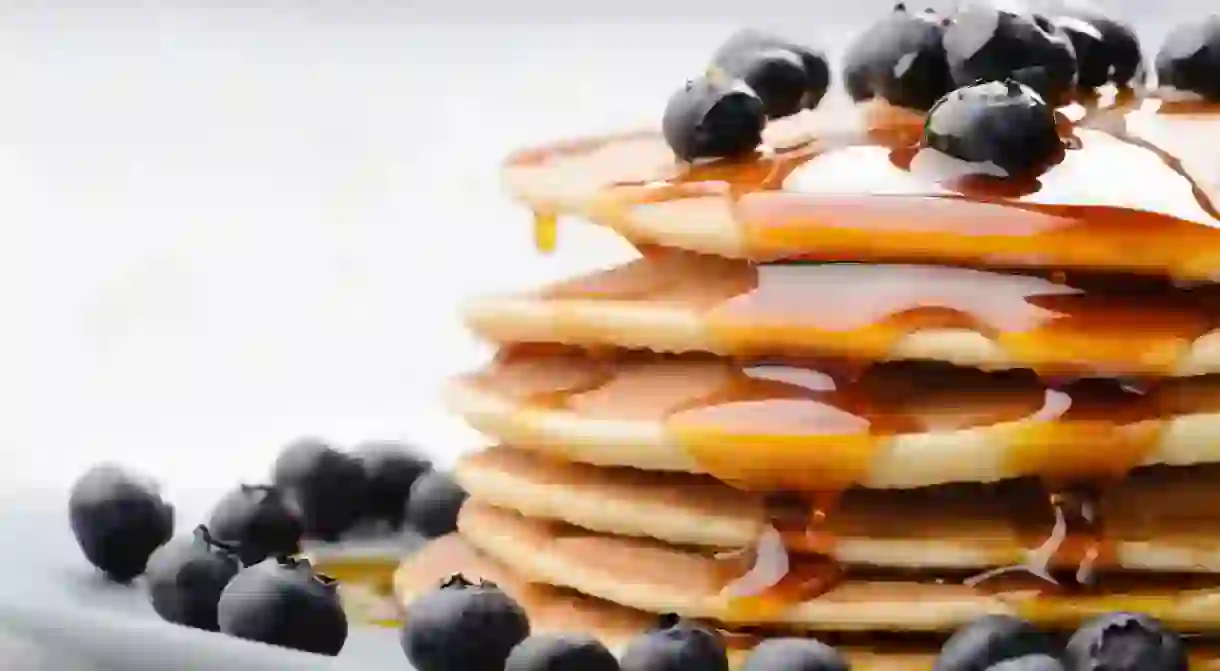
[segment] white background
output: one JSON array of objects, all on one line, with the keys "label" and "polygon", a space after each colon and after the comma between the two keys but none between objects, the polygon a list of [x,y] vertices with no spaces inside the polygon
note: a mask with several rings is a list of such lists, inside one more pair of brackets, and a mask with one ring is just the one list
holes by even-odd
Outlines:
[{"label": "white background", "polygon": [[[80,610],[87,573],[73,552],[62,510],[65,486],[92,462],[115,459],[164,481],[187,526],[223,486],[262,478],[278,447],[298,435],[316,434],[346,442],[377,436],[412,439],[444,464],[479,440],[436,405],[436,391],[447,375],[478,364],[488,353],[464,333],[457,319],[457,303],[474,294],[528,286],[627,258],[627,246],[605,233],[573,223],[561,230],[561,254],[543,259],[531,248],[528,213],[505,199],[497,183],[498,162],[513,148],[560,137],[657,124],[668,93],[702,67],[715,43],[744,23],[776,26],[832,50],[892,3],[887,0],[761,4],[724,0],[583,2],[458,0],[441,3],[280,2],[256,8],[236,3],[147,3],[123,9],[0,0],[0,479],[0,534],[6,547],[4,607],[47,606],[46,630],[76,640],[117,637],[116,629],[60,625],[56,617]],[[1110,3],[1139,24],[1148,48],[1156,48],[1166,23],[1210,6],[1210,2]],[[136,630],[127,642],[155,638]],[[149,660],[137,644],[132,659]],[[59,658],[46,668],[69,669]]]}]

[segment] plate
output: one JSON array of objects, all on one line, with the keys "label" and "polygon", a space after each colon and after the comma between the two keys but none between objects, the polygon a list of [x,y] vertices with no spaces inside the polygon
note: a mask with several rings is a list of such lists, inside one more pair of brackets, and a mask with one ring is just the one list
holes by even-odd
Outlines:
[{"label": "plate", "polygon": [[[0,493],[0,537],[5,541],[0,557],[0,656],[6,668],[23,671],[227,671],[340,670],[363,671],[381,668],[408,669],[394,628],[353,621],[343,652],[335,658],[312,655],[173,625],[160,620],[152,610],[139,581],[129,586],[116,585],[106,580],[83,559],[67,524],[66,493],[40,490]],[[423,541],[413,535],[353,545],[352,552],[365,558],[399,552],[406,554]],[[175,497],[179,520],[194,522],[199,516],[191,513],[207,508],[183,504],[214,500],[215,492],[200,492],[198,496]],[[333,548],[318,557],[318,566],[339,568]],[[365,593],[371,586],[357,585],[357,592]],[[182,523],[179,534],[190,529]],[[348,574],[348,581],[360,574]]]}]

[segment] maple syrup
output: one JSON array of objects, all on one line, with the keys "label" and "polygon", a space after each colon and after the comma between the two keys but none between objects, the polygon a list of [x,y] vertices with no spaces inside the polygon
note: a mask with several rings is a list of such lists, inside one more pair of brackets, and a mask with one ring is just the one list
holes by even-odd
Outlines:
[{"label": "maple syrup", "polygon": [[972,265],[1103,269],[1208,280],[1220,271],[1220,222],[1215,201],[1220,191],[1220,172],[1214,163],[1220,118],[1212,108],[1164,106],[1158,101],[1117,98],[1108,109],[1095,107],[1064,122],[1068,143],[1064,160],[1024,182],[963,175],[959,165],[934,151],[911,148],[918,142],[918,120],[877,114],[874,106],[807,113],[769,125],[768,145],[748,159],[678,164],[658,135],[639,134],[587,140],[523,152],[509,159],[506,170],[509,181],[563,181],[553,206],[613,226],[631,237],[648,238],[646,221],[660,221],[687,228],[703,220],[710,228],[732,222],[714,237],[731,242],[696,251],[733,252],[760,261],[800,257],[825,261],[912,261]]}]

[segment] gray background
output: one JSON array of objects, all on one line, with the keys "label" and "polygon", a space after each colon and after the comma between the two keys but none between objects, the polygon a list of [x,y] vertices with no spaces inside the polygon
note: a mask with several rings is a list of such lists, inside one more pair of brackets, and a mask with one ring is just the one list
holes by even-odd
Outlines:
[{"label": "gray background", "polygon": [[[618,0],[608,3],[453,0],[441,3],[302,2],[250,3],[141,3],[139,7],[94,9],[95,3],[0,3],[0,429],[1,485],[0,622],[41,640],[76,641],[53,668],[78,669],[84,659],[129,658],[125,669],[242,668],[226,654],[253,661],[260,654],[130,616],[147,613],[138,594],[102,586],[74,553],[63,510],[65,485],[93,461],[112,458],[161,479],[185,526],[194,524],[222,487],[262,479],[278,446],[303,432],[349,442],[368,437],[409,437],[443,464],[480,441],[437,407],[434,393],[446,375],[479,362],[488,352],[461,331],[455,305],[477,293],[531,285],[628,258],[627,246],[603,232],[576,224],[563,227],[559,254],[540,259],[530,246],[527,213],[504,200],[496,180],[497,162],[513,147],[565,136],[656,124],[667,94],[701,66],[716,43],[741,23],[775,27],[836,52],[853,30],[891,5],[873,0],[784,2]],[[1215,5],[1208,2],[1126,0],[1107,4],[1136,23],[1151,50],[1168,23]],[[393,639],[360,632],[347,660],[360,668],[400,668]],[[37,669],[46,651],[9,646],[4,668]],[[389,651],[381,663],[356,659]],[[190,663],[206,649],[213,661]],[[312,668],[292,660],[278,668]]]}]

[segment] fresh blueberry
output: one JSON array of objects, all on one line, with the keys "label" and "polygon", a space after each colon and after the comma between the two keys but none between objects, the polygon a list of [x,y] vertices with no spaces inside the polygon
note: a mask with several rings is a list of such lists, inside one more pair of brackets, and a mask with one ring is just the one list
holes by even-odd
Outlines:
[{"label": "fresh blueberry", "polygon": [[282,451],[274,464],[273,482],[300,512],[305,537],[334,542],[357,522],[363,509],[365,482],[364,469],[356,459],[318,440],[304,439],[291,444]]},{"label": "fresh blueberry", "polygon": [[235,548],[243,564],[252,565],[260,562],[270,556],[292,555],[300,551],[300,542],[303,531],[298,511],[283,497],[278,489],[272,486],[252,486],[243,484],[223,497],[214,508],[208,522],[208,527],[215,538]]},{"label": "fresh blueberry", "polygon": [[851,43],[844,58],[844,82],[850,96],[858,101],[879,97],[897,106],[926,111],[953,87],[942,39],[946,28],[941,17],[933,12],[911,12],[900,2],[892,12],[866,30]]},{"label": "fresh blueberry", "polygon": [[619,671],[618,659],[601,643],[588,635],[578,634],[537,634],[525,639],[512,650],[502,671]]},{"label": "fresh blueberry", "polygon": [[218,604],[218,620],[220,631],[239,638],[330,656],[338,655],[347,639],[348,623],[337,590],[337,584],[332,579],[315,573],[307,561],[288,558],[269,559],[242,570],[232,579],[222,593]]},{"label": "fresh blueberry", "polygon": [[1077,74],[1076,56],[1069,37],[1045,19],[1029,14],[1001,8],[987,2],[974,2],[958,10],[945,32],[943,42],[952,78],[959,87],[981,81],[998,81],[1011,78],[1036,90],[1046,99],[1057,103],[1067,98],[1075,86]]},{"label": "fresh blueberry", "polygon": [[989,667],[987,671],[1065,671],[1062,663],[1055,657],[1042,654],[1033,654],[1006,660]]},{"label": "fresh blueberry", "polygon": [[240,568],[240,563],[232,548],[213,539],[206,526],[200,525],[191,535],[175,538],[153,552],[148,562],[146,577],[150,602],[155,612],[166,621],[209,631],[219,631],[217,611],[222,592]]},{"label": "fresh blueberry", "polygon": [[419,477],[412,486],[406,504],[406,520],[414,529],[427,538],[435,538],[450,533],[456,529],[458,514],[468,495],[447,473],[432,471]]},{"label": "fresh blueberry", "polygon": [[365,514],[368,518],[386,522],[393,529],[398,530],[403,525],[406,503],[412,486],[419,477],[431,469],[431,463],[408,446],[399,443],[378,441],[366,443],[353,450],[353,455],[363,468],[366,482]]},{"label": "fresh blueberry", "polygon": [[849,671],[850,666],[844,657],[834,648],[814,639],[802,638],[779,638],[766,640],[749,653],[741,671]]},{"label": "fresh blueberry", "polygon": [[[958,89],[941,99],[930,111],[925,121],[924,142],[927,146],[967,163],[977,165],[981,173],[1007,177],[1033,174],[1062,157],[1064,148],[1058,133],[1053,109],[1033,90],[1012,80],[1000,82],[988,82]],[[1005,174],[995,175],[997,168]]]},{"label": "fresh blueberry", "polygon": [[87,560],[113,580],[126,583],[143,573],[152,552],[171,539],[174,526],[174,507],[161,497],[155,484],[133,473],[113,465],[99,465],[90,469],[79,478],[71,489],[68,507],[70,525],[76,540]]},{"label": "fresh blueberry", "polygon": [[669,99],[662,120],[662,133],[670,147],[678,158],[689,161],[701,158],[727,158],[749,153],[760,145],[766,120],[763,102],[751,88],[741,80],[729,80],[715,73],[690,81]]},{"label": "fresh blueberry", "polygon": [[1097,617],[1085,623],[1067,642],[1064,658],[1069,671],[1186,671],[1188,667],[1186,652],[1181,638],[1155,619],[1144,614],[1117,612]]},{"label": "fresh blueberry", "polygon": [[1211,102],[1220,102],[1220,13],[1215,13],[1201,19],[1179,25],[1169,32],[1155,60],[1160,85],[1194,93]]},{"label": "fresh blueberry", "polygon": [[[820,103],[829,88],[830,80],[830,70],[828,60],[822,52],[764,31],[748,27],[731,35],[713,54],[712,64],[734,77],[745,79],[769,105],[771,100],[748,74],[759,69],[755,54],[793,54],[800,61],[804,82],[800,87],[801,91],[798,109],[813,109]],[[791,72],[790,67],[784,65],[785,72]],[[768,88],[766,84],[762,84],[764,90]],[[784,86],[783,91],[792,90]]]},{"label": "fresh blueberry", "polygon": [[504,671],[510,652],[530,635],[530,625],[527,615],[520,605],[497,586],[486,582],[474,584],[455,574],[431,592],[419,597],[407,607],[404,619],[406,623],[401,633],[401,644],[408,661],[419,671]]},{"label": "fresh blueberry", "polygon": [[1129,84],[1141,67],[1143,57],[1139,41],[1134,29],[1129,25],[1086,6],[1072,6],[1058,12],[1050,21],[1069,37],[1077,58],[1078,86],[1085,88],[1097,88],[1110,82],[1121,87]]},{"label": "fresh blueberry", "polygon": [[622,671],[688,671],[695,668],[701,671],[729,671],[726,649],[720,638],[713,632],[696,624],[682,620],[675,616],[664,616],[661,621],[661,628],[638,635],[628,643],[620,663]]},{"label": "fresh blueberry", "polygon": [[983,671],[1003,661],[1031,655],[1057,656],[1058,652],[1049,638],[1027,621],[1004,615],[988,615],[980,618],[960,629],[947,640],[933,666],[933,671]]}]

